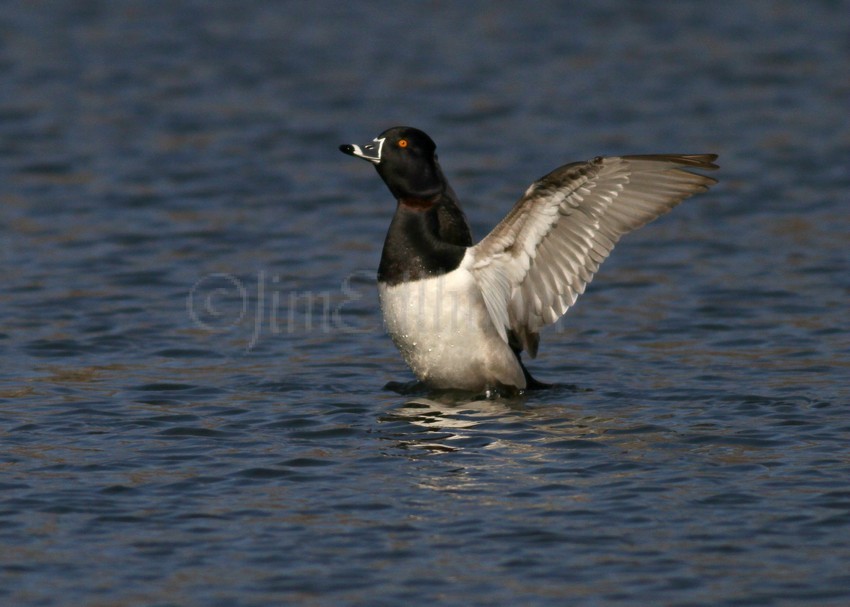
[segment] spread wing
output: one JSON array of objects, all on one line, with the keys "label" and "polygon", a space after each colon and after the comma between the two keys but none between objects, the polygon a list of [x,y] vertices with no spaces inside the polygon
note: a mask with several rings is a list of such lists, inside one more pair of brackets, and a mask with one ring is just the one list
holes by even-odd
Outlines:
[{"label": "spread wing", "polygon": [[470,249],[472,272],[482,292],[491,317],[505,341],[516,342],[532,356],[536,356],[540,327],[557,321],[578,298],[621,236],[659,217],[693,194],[706,191],[716,180],[686,169],[716,169],[715,154],[699,155],[651,155],[596,158],[590,161],[564,165],[532,184],[506,217],[479,243]]}]

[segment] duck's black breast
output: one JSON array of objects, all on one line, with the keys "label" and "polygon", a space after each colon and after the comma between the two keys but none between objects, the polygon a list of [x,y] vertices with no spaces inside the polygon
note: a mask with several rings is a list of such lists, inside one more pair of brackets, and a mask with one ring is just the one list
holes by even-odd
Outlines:
[{"label": "duck's black breast", "polygon": [[446,193],[432,199],[404,198],[399,200],[397,208],[386,237],[378,272],[378,281],[390,286],[440,275],[450,272],[458,267],[472,241],[470,230],[462,211]]}]

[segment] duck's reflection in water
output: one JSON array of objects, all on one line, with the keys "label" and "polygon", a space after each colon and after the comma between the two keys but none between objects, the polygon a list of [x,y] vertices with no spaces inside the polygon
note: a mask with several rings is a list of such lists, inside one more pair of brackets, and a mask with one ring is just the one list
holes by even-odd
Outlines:
[{"label": "duck's reflection in water", "polygon": [[462,449],[463,439],[468,438],[470,430],[477,427],[486,419],[504,415],[509,411],[504,404],[498,401],[477,400],[460,403],[447,400],[442,401],[424,397],[416,397],[401,404],[383,415],[380,419],[383,424],[388,424],[386,438],[394,442],[397,448],[421,450],[431,452],[453,452]]},{"label": "duck's reflection in water", "polygon": [[379,419],[383,437],[397,448],[424,452],[439,453],[502,448],[511,451],[535,450],[556,436],[560,439],[588,433],[588,427],[568,405],[528,405],[525,397],[471,400],[462,400],[451,394],[414,397],[385,412]]}]

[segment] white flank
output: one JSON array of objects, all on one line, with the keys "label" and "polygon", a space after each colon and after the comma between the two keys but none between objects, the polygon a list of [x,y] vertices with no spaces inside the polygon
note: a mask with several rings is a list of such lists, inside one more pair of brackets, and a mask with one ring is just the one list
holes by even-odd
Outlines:
[{"label": "white flank", "polygon": [[475,391],[504,386],[525,387],[524,375],[513,353],[494,325],[478,285],[468,268],[472,259],[468,253],[456,270],[441,276],[390,286],[379,284],[379,294],[387,330],[405,360],[420,380],[436,388],[451,388]]}]

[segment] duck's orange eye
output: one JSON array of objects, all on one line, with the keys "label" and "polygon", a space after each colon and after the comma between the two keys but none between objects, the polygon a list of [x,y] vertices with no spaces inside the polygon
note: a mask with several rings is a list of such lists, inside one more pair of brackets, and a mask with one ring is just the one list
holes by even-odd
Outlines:
[{"label": "duck's orange eye", "polygon": [[402,148],[406,148],[408,145],[408,140],[404,139],[400,139],[397,144],[398,146]]}]

